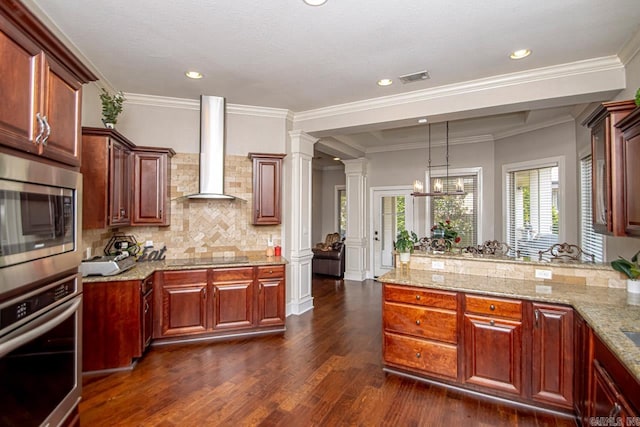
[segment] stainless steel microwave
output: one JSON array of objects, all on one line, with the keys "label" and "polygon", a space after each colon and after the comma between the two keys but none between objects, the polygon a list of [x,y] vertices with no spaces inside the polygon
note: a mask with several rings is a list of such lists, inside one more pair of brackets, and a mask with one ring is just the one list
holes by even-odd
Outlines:
[{"label": "stainless steel microwave", "polygon": [[72,170],[0,153],[0,296],[27,285],[78,267],[81,260],[81,251],[79,247],[81,236],[81,196],[82,178],[81,174]]}]

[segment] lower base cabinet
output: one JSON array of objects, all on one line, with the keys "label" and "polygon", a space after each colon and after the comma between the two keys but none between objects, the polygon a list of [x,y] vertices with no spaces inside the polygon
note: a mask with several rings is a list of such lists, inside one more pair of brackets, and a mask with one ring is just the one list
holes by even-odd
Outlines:
[{"label": "lower base cabinet", "polygon": [[161,280],[156,281],[154,307],[163,315],[155,317],[153,338],[160,341],[184,340],[193,338],[235,336],[270,331],[283,331],[285,323],[285,265],[230,267],[206,269],[167,271],[161,272]]}]

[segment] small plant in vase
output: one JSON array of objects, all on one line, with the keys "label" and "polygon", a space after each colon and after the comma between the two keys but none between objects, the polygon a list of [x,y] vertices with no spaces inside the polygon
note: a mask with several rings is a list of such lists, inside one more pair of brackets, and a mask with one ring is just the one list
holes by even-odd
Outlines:
[{"label": "small plant in vase", "polygon": [[413,251],[415,246],[418,242],[418,237],[415,232],[410,232],[405,229],[400,231],[397,236],[394,245],[396,250],[399,254],[400,260],[402,263],[406,263],[410,260],[410,255]]},{"label": "small plant in vase", "polygon": [[450,220],[448,219],[445,221],[440,221],[431,228],[432,233],[432,237],[436,239],[442,239],[446,250],[450,251],[454,243],[456,244],[460,242],[461,238],[458,233],[454,228]]},{"label": "small plant in vase", "polygon": [[611,262],[611,265],[614,270],[621,272],[627,276],[627,291],[631,293],[640,293],[640,265],[638,262],[638,258],[640,254],[640,250],[629,260],[625,259],[621,257]]},{"label": "small plant in vase", "polygon": [[122,112],[123,104],[126,99],[121,91],[112,95],[106,90],[103,87],[100,95],[100,99],[102,104],[102,120],[106,128],[114,128],[117,121],[118,115]]}]

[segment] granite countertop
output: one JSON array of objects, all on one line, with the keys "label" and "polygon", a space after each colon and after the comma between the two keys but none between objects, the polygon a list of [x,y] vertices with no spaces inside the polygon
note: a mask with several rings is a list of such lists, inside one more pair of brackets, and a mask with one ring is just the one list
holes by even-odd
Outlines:
[{"label": "granite countertop", "polygon": [[381,282],[455,291],[459,291],[501,297],[507,297],[569,305],[573,307],[617,356],[632,374],[640,381],[640,350],[622,331],[633,331],[640,332],[640,295],[628,294],[625,289],[621,289],[531,281],[457,274],[436,273],[432,271],[395,269],[377,279]]},{"label": "granite countertop", "polygon": [[139,262],[132,268],[119,274],[111,276],[91,276],[83,277],[83,283],[117,281],[140,280],[144,279],[156,271],[176,270],[199,269],[227,267],[257,266],[264,265],[282,265],[287,263],[286,259],[282,257],[270,257],[262,256],[249,255],[227,258],[220,257],[199,259],[169,259],[161,261]]}]

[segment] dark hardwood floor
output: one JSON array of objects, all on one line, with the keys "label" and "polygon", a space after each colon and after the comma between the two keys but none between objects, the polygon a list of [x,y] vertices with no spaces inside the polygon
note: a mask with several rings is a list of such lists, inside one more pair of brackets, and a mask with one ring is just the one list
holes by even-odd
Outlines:
[{"label": "dark hardwood floor", "polygon": [[85,376],[80,416],[82,426],[322,426],[562,426],[576,426],[572,420],[537,411],[509,407],[383,372],[381,358],[381,285],[375,281],[356,282],[313,278],[314,310],[303,315],[288,317],[286,334],[223,342],[195,343],[153,347],[133,370],[98,376]]}]

